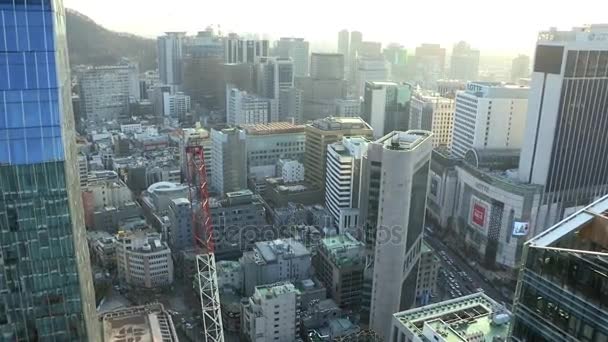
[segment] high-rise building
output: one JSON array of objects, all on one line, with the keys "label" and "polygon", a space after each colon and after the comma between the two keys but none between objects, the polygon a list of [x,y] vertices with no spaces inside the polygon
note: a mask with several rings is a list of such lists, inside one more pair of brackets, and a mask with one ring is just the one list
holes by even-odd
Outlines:
[{"label": "high-rise building", "polygon": [[139,100],[138,72],[135,64],[126,64],[125,65],[109,66],[89,67],[78,70],[78,80],[80,95],[81,109],[88,121],[97,122],[105,122],[129,116],[129,103]]},{"label": "high-rise building", "polygon": [[461,91],[456,94],[452,146],[452,152],[457,156],[462,157],[470,148],[491,149],[517,149],[522,147],[524,136],[524,127],[526,123],[529,89],[528,87],[492,82],[468,82],[466,91]]},{"label": "high-rise building", "polygon": [[381,56],[382,48],[382,43],[380,42],[368,41],[362,41],[358,51],[358,56],[376,57]]},{"label": "high-rise building", "polygon": [[454,119],[454,100],[443,97],[436,93],[425,91],[416,91],[412,97],[410,102],[409,125],[409,129],[416,129],[425,130],[433,132],[433,148],[443,146],[449,148],[452,146]]},{"label": "high-rise building", "polygon": [[152,97],[153,108],[157,116],[164,117],[171,117],[178,118],[183,120],[191,110],[191,101],[190,96],[186,95],[182,92],[172,92],[171,86],[157,86],[152,93],[151,97]]},{"label": "high-rise building", "polygon": [[450,63],[450,78],[452,79],[470,81],[476,81],[479,73],[479,65],[480,51],[473,49],[468,43],[461,41],[453,47]]},{"label": "high-rise building", "polygon": [[305,177],[307,181],[321,188],[325,188],[327,152],[327,146],[332,143],[339,141],[345,136],[360,136],[368,138],[372,138],[373,132],[371,127],[364,121],[360,118],[346,118],[326,117],[328,118],[316,120],[309,124],[307,124],[305,129],[306,139],[304,160],[305,166]]},{"label": "high-rise building", "polygon": [[361,117],[361,108],[362,104],[360,98],[346,98],[344,99],[336,99],[335,102],[336,109],[335,116],[340,117]]},{"label": "high-rise building", "polygon": [[530,57],[526,55],[521,54],[512,60],[511,71],[511,82],[518,82],[518,80],[522,78],[526,78],[530,77]]},{"label": "high-rise building", "polygon": [[[511,337],[513,341],[601,341],[608,338],[608,312],[605,307],[608,296],[608,262],[605,255],[608,239],[606,227],[608,208],[608,197],[603,197],[597,201],[563,220],[525,243],[522,254],[523,266],[520,271],[513,308],[513,321],[511,325]],[[517,225],[514,229],[513,234],[527,233],[528,226]]]},{"label": "high-rise building", "polygon": [[326,181],[325,205],[332,216],[334,221],[334,226],[337,227],[339,232],[345,231],[345,229],[358,226],[356,214],[353,219],[352,210],[358,208],[359,185],[360,173],[360,163],[362,156],[367,150],[367,143],[370,141],[362,137],[343,137],[341,141],[329,144],[327,148]]},{"label": "high-rise building", "polygon": [[338,34],[338,44],[337,53],[344,55],[345,67],[348,65],[349,61],[349,47],[350,33],[348,30],[344,29],[345,30],[341,30]]},{"label": "high-rise building", "polygon": [[412,85],[405,83],[400,83],[384,81],[368,81],[365,83],[364,96],[364,109],[362,118],[371,125],[374,131],[374,137],[378,138],[396,130],[407,130],[409,127],[409,104],[412,93]]},{"label": "high-rise building", "polygon": [[366,82],[374,82],[385,81],[389,79],[389,71],[388,66],[384,58],[380,55],[372,56],[363,55],[356,58],[357,67],[356,74],[356,81],[355,96],[363,96]]},{"label": "high-rise building", "polygon": [[269,57],[269,40],[253,40],[243,39],[234,34],[230,34],[229,37],[224,40],[224,59],[225,63],[256,63],[260,57]]},{"label": "high-rise building", "polygon": [[287,89],[294,86],[294,64],[292,58],[270,57],[264,57],[259,60],[256,71],[257,93],[265,97],[278,100],[279,98],[280,90]]},{"label": "high-rise building", "polygon": [[350,39],[349,54],[348,58],[349,62],[349,68],[348,66],[349,72],[348,79],[350,82],[354,82],[356,78],[356,62],[359,51],[361,47],[362,39],[362,33],[358,31],[352,31],[350,35]]},{"label": "high-rise building", "polygon": [[0,69],[0,114],[2,118],[0,126],[0,219],[2,262],[0,268],[1,287],[0,294],[0,339],[6,341],[99,341],[101,337],[95,306],[95,297],[90,267],[78,173],[77,152],[73,118],[64,8],[60,0],[48,1],[13,1],[0,3],[0,21],[4,38],[0,44],[0,54],[4,59],[4,67]]},{"label": "high-rise building", "polygon": [[226,90],[227,94],[226,99],[226,107],[227,123],[233,126],[247,124],[265,124],[269,122],[270,106],[270,100],[251,94],[228,85]]},{"label": "high-rise building", "polygon": [[401,45],[394,43],[390,43],[383,51],[383,55],[385,59],[389,64],[390,68],[390,79],[396,81],[401,82],[405,81],[407,77],[407,73],[406,64],[408,59],[407,54],[407,50]]},{"label": "high-rise building", "polygon": [[608,47],[603,39],[608,33],[608,25],[591,25],[567,31],[548,31],[539,33],[530,89],[530,102],[528,107],[523,146],[519,166],[520,180],[544,186],[545,191],[534,229],[547,228],[575,210],[608,192],[608,166],[601,162],[608,148],[607,138],[608,121],[604,120],[608,101],[603,90],[608,76]]},{"label": "high-rise building", "polygon": [[414,81],[420,84],[425,88],[433,88],[433,86],[437,80],[442,78],[444,74],[445,64],[445,57],[446,53],[445,48],[443,48],[438,44],[423,44],[416,48],[413,66],[414,69],[413,76]]},{"label": "high-rise building", "polygon": [[213,110],[224,109],[225,101],[225,84],[220,80],[223,80],[224,65],[221,57],[215,56],[210,56],[189,54],[182,57],[183,81],[180,87],[186,95],[190,96],[193,103],[198,104],[207,109]]},{"label": "high-rise building", "polygon": [[275,284],[259,286],[255,289],[255,293],[250,297],[246,303],[242,304],[242,319],[243,323],[241,327],[243,335],[245,335],[249,341],[266,341],[289,342],[296,341],[298,323],[299,319],[299,302],[300,292],[296,289],[292,283],[285,282]]},{"label": "high-rise building", "polygon": [[369,144],[367,153],[362,160],[359,204],[360,208],[360,221],[364,229],[365,240],[369,254],[373,255],[371,296],[369,312],[369,323],[371,328],[387,341],[390,337],[391,319],[393,313],[411,308],[415,303],[418,271],[422,248],[426,201],[432,143],[432,132],[422,131],[409,131],[405,132],[393,132]]},{"label": "high-rise building", "polygon": [[282,89],[279,94],[279,122],[292,122],[297,124],[303,123],[302,108],[302,90],[294,87]]},{"label": "high-rise building", "polygon": [[311,70],[310,75],[313,79],[336,80],[344,80],[344,56],[340,54],[326,53],[312,53],[311,58]]},{"label": "high-rise building", "polygon": [[220,194],[242,190],[247,188],[247,168],[246,145],[245,135],[243,131],[236,128],[226,128],[221,130],[211,129],[212,153],[212,168],[211,189]]},{"label": "high-rise building", "polygon": [[164,36],[157,37],[157,44],[160,80],[163,84],[174,85],[180,85],[182,82],[182,67],[183,47],[183,43],[186,33],[184,32],[168,32]]},{"label": "high-rise building", "polygon": [[304,38],[290,38],[282,37],[276,44],[276,54],[282,58],[290,58],[293,60],[294,70],[293,72],[296,77],[304,77],[308,75],[309,69],[309,42],[304,40]]}]

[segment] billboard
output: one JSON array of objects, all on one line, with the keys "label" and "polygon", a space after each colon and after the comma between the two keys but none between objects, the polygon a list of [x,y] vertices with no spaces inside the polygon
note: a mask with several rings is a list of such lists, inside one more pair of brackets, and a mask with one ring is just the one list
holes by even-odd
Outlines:
[{"label": "billboard", "polygon": [[514,221],[513,226],[513,231],[512,235],[515,236],[526,236],[529,232],[530,226],[529,222],[526,222]]},{"label": "billboard", "polygon": [[489,219],[489,205],[485,202],[474,196],[472,196],[471,200],[469,220],[470,225],[482,230],[486,229]]}]

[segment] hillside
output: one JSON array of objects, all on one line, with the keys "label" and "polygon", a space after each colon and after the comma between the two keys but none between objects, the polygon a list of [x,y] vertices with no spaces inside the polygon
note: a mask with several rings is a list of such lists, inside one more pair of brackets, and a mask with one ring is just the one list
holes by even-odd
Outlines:
[{"label": "hillside", "polygon": [[111,65],[117,63],[123,56],[139,63],[140,71],[143,71],[156,68],[156,45],[155,40],[143,38],[135,35],[111,31],[99,25],[89,18],[73,10],[68,9],[66,15],[66,19],[68,46],[71,65],[87,64],[94,65]]}]

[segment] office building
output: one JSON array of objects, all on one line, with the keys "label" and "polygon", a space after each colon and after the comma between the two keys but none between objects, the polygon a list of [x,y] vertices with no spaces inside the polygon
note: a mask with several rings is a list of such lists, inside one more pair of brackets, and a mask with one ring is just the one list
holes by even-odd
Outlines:
[{"label": "office building", "polygon": [[363,113],[362,118],[371,125],[374,131],[374,137],[378,138],[396,130],[407,130],[409,127],[409,104],[412,94],[412,85],[405,83],[400,83],[384,81],[369,81],[365,83],[364,96]]},{"label": "office building", "polygon": [[345,65],[345,69],[347,68],[349,61],[349,47],[350,33],[348,30],[344,29],[345,30],[341,30],[338,34],[338,45],[337,52],[338,54],[342,54],[344,57]]},{"label": "office building", "polygon": [[406,311],[395,313],[392,317],[392,328],[387,342],[399,342],[410,341],[414,342],[435,341],[465,342],[470,341],[507,341],[510,323],[510,313],[501,305],[483,293],[476,293]]},{"label": "office building", "polygon": [[243,251],[251,249],[255,242],[264,240],[273,235],[272,226],[267,224],[266,219],[266,204],[260,196],[247,189],[238,191],[226,193],[224,197],[213,197],[210,202],[210,210],[214,232],[215,255],[218,260],[228,259],[235,260],[241,256]]},{"label": "office building", "polygon": [[381,55],[382,45],[380,42],[368,41],[362,41],[357,52],[359,57],[362,56],[373,57],[377,57]]},{"label": "office building", "polygon": [[115,120],[129,116],[129,104],[139,99],[138,72],[136,65],[132,64],[124,64],[126,65],[87,67],[77,71],[81,109],[85,116],[87,121],[98,123]]},{"label": "office building", "polygon": [[260,57],[269,57],[269,40],[259,40],[243,39],[234,34],[230,34],[224,41],[224,63],[256,63]]},{"label": "office building", "polygon": [[287,159],[280,159],[277,163],[277,175],[286,183],[293,183],[300,182],[304,181],[304,166],[301,162],[297,160]]},{"label": "office building", "polygon": [[363,274],[365,266],[365,247],[363,243],[359,241],[349,234],[347,233],[324,238],[319,245],[318,252],[313,259],[317,277],[320,279],[328,290],[328,294],[338,305],[341,309],[357,311],[360,307],[363,281]]},{"label": "office building", "polygon": [[162,117],[171,117],[184,120],[187,114],[189,114],[191,110],[191,100],[190,96],[186,95],[182,92],[173,92],[171,86],[157,86],[152,92],[151,98],[154,110],[156,115]]},{"label": "office building", "polygon": [[291,281],[293,282],[310,278],[311,272],[311,254],[302,243],[292,239],[265,241],[255,243],[252,250],[244,252],[239,262],[243,271],[243,275],[244,293],[249,296],[253,293],[256,286],[275,283],[283,281]]},{"label": "office building", "polygon": [[278,122],[291,122],[297,124],[303,123],[302,93],[302,90],[294,87],[290,87],[292,88],[281,89],[279,93],[279,115]]},{"label": "office building", "polygon": [[95,309],[95,299],[85,232],[78,174],[77,152],[71,96],[71,82],[65,31],[65,15],[62,2],[57,0],[48,2],[23,1],[0,4],[4,39],[0,47],[0,53],[4,58],[5,67],[0,69],[0,103],[2,122],[0,126],[0,202],[2,263],[0,267],[1,289],[0,339],[8,341],[100,340],[99,327]]},{"label": "office building", "polygon": [[327,117],[327,118],[316,120],[311,123],[306,125],[305,132],[306,138],[304,162],[306,172],[305,177],[308,182],[320,188],[325,189],[327,152],[327,146],[332,143],[339,141],[345,136],[360,136],[368,138],[372,138],[373,132],[371,127],[364,121],[360,118],[345,118]]},{"label": "office building", "polygon": [[387,47],[383,49],[383,55],[390,68],[389,79],[393,80],[397,82],[402,82],[406,81],[407,77],[407,68],[406,68],[408,59],[407,50],[401,45],[394,43],[390,43]]},{"label": "office building", "polygon": [[340,54],[328,53],[312,53],[311,58],[311,70],[310,75],[313,79],[336,80],[344,80],[344,56]]},{"label": "office building", "polygon": [[355,96],[363,96],[365,88],[366,82],[385,81],[389,79],[389,71],[387,63],[381,55],[374,55],[370,56],[366,55],[362,55],[357,58],[356,83]]},{"label": "office building", "polygon": [[347,98],[343,99],[336,99],[335,102],[336,110],[334,116],[339,117],[357,117],[361,116],[361,108],[362,104],[360,99],[356,98]]},{"label": "office building", "polygon": [[344,136],[342,140],[328,145],[327,148],[325,206],[331,214],[333,218],[333,225],[338,228],[338,232],[343,232],[348,228],[356,227],[358,224],[356,212],[358,205],[360,170],[360,164],[362,155],[366,153],[368,140],[363,137],[356,137]]},{"label": "office building", "polygon": [[436,148],[442,146],[450,149],[452,145],[454,121],[454,100],[440,96],[439,94],[427,91],[418,91],[413,94],[410,102],[409,125],[409,129],[418,129],[427,130],[433,132],[433,147]]},{"label": "office building", "polygon": [[298,332],[299,316],[299,291],[289,282],[260,286],[255,289],[255,293],[242,306],[242,334],[246,337],[248,341],[257,342],[268,341],[289,342],[296,341],[296,337]]},{"label": "office building", "polygon": [[293,62],[294,68],[293,74],[297,77],[303,77],[308,76],[309,68],[309,42],[304,40],[304,38],[293,38],[281,37],[276,43],[275,53],[282,58],[291,58]]},{"label": "office building", "polygon": [[255,179],[255,182],[258,187],[262,185],[265,178],[276,176],[277,164],[281,158],[303,161],[305,146],[305,134],[303,125],[295,125],[285,122],[278,122],[264,125],[243,125],[241,127],[246,137],[247,161],[248,173],[249,177]]},{"label": "office building", "polygon": [[170,314],[166,311],[161,303],[153,303],[142,306],[123,308],[101,314],[100,320],[102,327],[103,338],[100,342],[124,342],[126,337],[133,335],[137,338],[143,341],[158,342],[179,342],[178,337]]},{"label": "office building", "polygon": [[420,259],[420,264],[418,272],[416,290],[416,306],[420,306],[427,305],[430,301],[432,295],[437,295],[437,283],[439,271],[441,265],[441,261],[432,248],[427,243],[423,242]]},{"label": "office building", "polygon": [[185,32],[167,32],[164,36],[157,37],[157,52],[159,64],[159,70],[160,80],[162,84],[173,85],[180,85],[182,82],[182,68],[183,44],[186,34]]},{"label": "office building", "polygon": [[271,57],[264,57],[259,59],[256,72],[257,88],[257,93],[268,98],[278,100],[279,96],[281,90],[290,88],[294,86],[294,63],[291,58]]},{"label": "office building", "polygon": [[384,339],[388,341],[392,314],[398,311],[407,309],[415,305],[417,280],[422,247],[429,168],[432,148],[432,133],[427,131],[408,131],[406,132],[393,132],[369,144],[367,153],[362,160],[359,204],[360,208],[360,222],[364,229],[365,242],[368,250],[373,257],[372,283],[369,313],[369,326]]},{"label": "office building", "polygon": [[168,237],[169,244],[173,252],[176,253],[186,249],[194,247],[193,225],[192,224],[193,216],[191,205],[189,200],[185,198],[172,199],[169,204],[168,215],[170,225]]},{"label": "office building", "polygon": [[452,99],[454,99],[458,91],[464,91],[468,82],[467,81],[459,80],[441,79],[436,82],[435,90],[440,96]]},{"label": "office building", "polygon": [[234,126],[248,124],[265,124],[269,122],[270,106],[270,100],[251,94],[228,85],[226,89],[226,102],[227,124]]},{"label": "office building", "polygon": [[517,82],[521,79],[530,77],[530,66],[531,64],[530,57],[526,55],[520,54],[512,60],[511,69],[511,82]]},{"label": "office building", "polygon": [[424,88],[432,89],[436,81],[444,76],[446,50],[438,44],[421,44],[423,45],[416,47],[413,65],[413,80]]},{"label": "office building", "polygon": [[359,50],[361,46],[362,40],[362,33],[358,31],[351,31],[350,37],[349,56],[348,58],[349,62],[349,72],[348,79],[351,83],[355,81],[356,77],[356,68],[357,70],[356,62]]},{"label": "office building", "polygon": [[202,55],[190,53],[183,56],[182,60],[183,78],[182,85],[177,89],[182,91],[187,95],[191,97],[191,101],[209,110],[223,110],[225,105],[225,87],[226,83],[222,82],[224,78],[224,64],[221,56],[209,55]]},{"label": "office building", "polygon": [[159,233],[143,230],[138,230],[127,232],[119,232],[116,239],[116,255],[118,275],[119,280],[125,284],[131,286],[147,288],[155,288],[168,286],[172,284],[174,275],[171,251],[164,241],[162,241]]},{"label": "office building", "polygon": [[518,149],[522,147],[524,136],[524,128],[528,104],[529,87],[490,82],[469,82],[465,91],[458,92],[456,96],[452,144],[452,152],[457,156],[462,157],[470,148],[489,149]]},{"label": "office building", "polygon": [[219,194],[241,190],[247,188],[247,166],[246,139],[244,131],[236,128],[226,128],[221,130],[211,129],[212,153],[212,168],[211,189]]},{"label": "office building", "polygon": [[608,311],[605,306],[608,295],[608,276],[606,272],[608,265],[605,255],[605,251],[607,247],[606,214],[608,210],[608,197],[603,197],[595,202],[563,220],[525,243],[523,253],[523,266],[520,272],[513,308],[513,321],[511,325],[511,339],[516,341],[601,341],[608,338]]},{"label": "office building", "polygon": [[256,78],[256,67],[254,64],[242,63],[235,63],[229,64],[225,63],[223,66],[223,80],[225,85],[232,84],[237,88],[244,91],[255,93],[257,86],[255,76]]},{"label": "office building", "polygon": [[427,194],[427,214],[429,219],[439,227],[448,227],[449,223],[453,216],[456,207],[455,196],[458,179],[458,175],[456,171],[456,166],[462,162],[462,159],[453,156],[447,148],[434,148],[431,159],[430,182],[429,190]]},{"label": "office building", "polygon": [[454,45],[450,59],[450,68],[449,77],[452,79],[470,81],[475,81],[478,79],[479,71],[479,60],[480,54],[479,50],[473,49],[467,42],[461,41]]},{"label": "office building", "polygon": [[538,215],[536,229],[542,229],[548,227],[598,197],[608,192],[608,166],[602,162],[608,145],[605,140],[608,123],[604,119],[608,102],[604,92],[594,90],[605,86],[608,66],[608,47],[603,39],[608,32],[608,25],[592,25],[565,31],[550,30],[539,34],[530,89],[530,102],[528,108],[524,142],[519,166],[520,180],[542,185],[546,191]]}]

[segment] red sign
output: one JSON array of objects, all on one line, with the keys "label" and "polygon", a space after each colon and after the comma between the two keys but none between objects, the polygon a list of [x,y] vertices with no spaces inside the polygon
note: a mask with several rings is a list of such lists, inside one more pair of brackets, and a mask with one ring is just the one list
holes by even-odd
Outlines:
[{"label": "red sign", "polygon": [[483,206],[477,203],[475,203],[473,209],[472,218],[472,222],[481,227],[484,227],[485,222],[486,208]]}]

